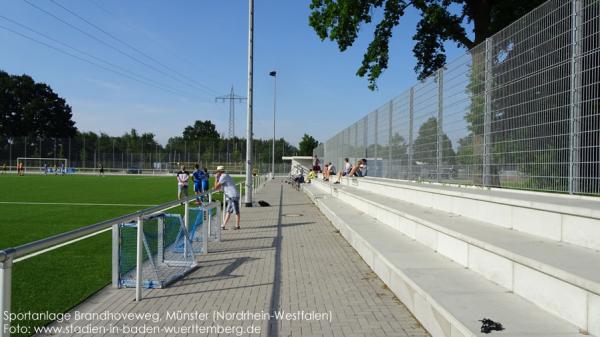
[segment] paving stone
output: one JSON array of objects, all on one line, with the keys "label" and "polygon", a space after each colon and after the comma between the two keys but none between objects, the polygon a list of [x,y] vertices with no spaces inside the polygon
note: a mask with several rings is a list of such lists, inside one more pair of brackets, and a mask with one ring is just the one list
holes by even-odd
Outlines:
[{"label": "paving stone", "polygon": [[[75,309],[88,312],[143,312],[158,313],[163,319],[157,323],[141,320],[124,322],[112,321],[71,322],[75,325],[118,326],[125,324],[132,326],[156,326],[162,329],[160,333],[132,334],[127,336],[236,336],[231,334],[213,332],[204,334],[187,333],[183,334],[167,333],[165,327],[209,326],[219,324],[247,329],[253,325],[261,328],[261,332],[254,334],[244,333],[243,336],[291,336],[295,337],[340,336],[396,336],[425,337],[429,336],[407,309],[395,297],[305,195],[279,180],[275,180],[266,184],[255,196],[255,200],[266,200],[272,207],[241,208],[242,230],[223,231],[222,242],[209,244],[209,255],[200,257],[199,268],[169,288],[144,291],[144,299],[138,303],[133,301],[134,292],[130,289],[116,289],[106,288]],[[213,312],[229,312],[272,313],[277,310],[296,313],[300,311],[332,314],[331,320],[212,320]],[[164,319],[167,313],[177,310],[207,312],[211,318],[205,321],[169,321]],[[111,336],[116,334],[105,333],[90,336]]]}]

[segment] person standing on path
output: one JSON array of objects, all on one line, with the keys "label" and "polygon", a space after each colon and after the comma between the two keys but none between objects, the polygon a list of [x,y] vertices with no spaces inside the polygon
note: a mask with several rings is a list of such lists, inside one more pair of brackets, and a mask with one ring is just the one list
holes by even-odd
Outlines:
[{"label": "person standing on path", "polygon": [[215,189],[222,189],[224,193],[224,197],[227,201],[226,213],[225,220],[221,228],[222,228],[224,231],[232,213],[234,213],[236,217],[236,227],[233,228],[239,231],[240,227],[240,196],[237,190],[234,182],[230,175],[225,172],[224,166],[218,166],[216,170]]}]

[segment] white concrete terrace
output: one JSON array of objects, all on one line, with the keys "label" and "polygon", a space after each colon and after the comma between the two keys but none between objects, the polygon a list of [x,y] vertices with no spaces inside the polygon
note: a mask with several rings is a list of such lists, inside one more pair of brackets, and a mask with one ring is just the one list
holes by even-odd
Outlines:
[{"label": "white concrete terrace", "polygon": [[[600,254],[596,250],[558,240],[544,233],[544,222],[534,218],[542,213],[542,220],[572,217],[570,225],[589,237],[589,242],[595,242],[599,223],[588,215],[594,213],[599,202],[591,198],[499,190],[487,190],[369,178],[344,179],[341,185],[331,185],[318,180],[304,187],[307,192],[367,262],[434,336],[455,336],[450,332],[459,329],[462,335],[477,335],[474,317],[464,316],[465,312],[456,304],[438,297],[427,289],[441,287],[444,293],[456,295],[469,291],[472,284],[489,284],[533,306],[526,310],[541,314],[529,327],[530,331],[522,335],[533,335],[541,332],[534,323],[543,324],[556,321],[574,325],[570,332],[600,334],[600,271],[592,266],[600,265]],[[448,288],[446,283],[456,271],[434,271],[426,277],[430,282],[420,278],[413,279],[413,268],[435,267],[439,257],[450,259],[452,263],[443,268],[467,268],[468,281],[462,287]],[[497,307],[496,317],[507,317],[507,325],[529,326],[518,317],[504,316],[508,312],[521,312],[522,306],[507,303],[500,305],[482,302],[476,296],[469,299],[463,297],[461,303],[483,313],[492,306]],[[403,270],[398,257],[407,253],[425,265]],[[430,313],[426,313],[410,305],[417,293],[421,293]],[[513,226],[523,223],[524,217],[526,222],[533,221],[542,234],[526,226]],[[411,287],[401,289],[394,285],[398,277]],[[369,223],[369,227],[357,227],[360,221]],[[401,238],[413,243],[404,248]],[[567,210],[572,213],[560,213]]]}]

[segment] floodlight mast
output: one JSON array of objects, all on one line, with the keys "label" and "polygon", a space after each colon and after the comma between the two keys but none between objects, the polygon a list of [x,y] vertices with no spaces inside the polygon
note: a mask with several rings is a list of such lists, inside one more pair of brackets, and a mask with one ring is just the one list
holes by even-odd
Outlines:
[{"label": "floodlight mast", "polygon": [[275,171],[275,131],[276,123],[275,125],[276,119],[276,103],[277,73],[276,71],[272,71],[268,74],[274,78],[274,82],[273,103],[273,129],[272,150],[272,157],[271,178],[274,179]]},{"label": "floodlight mast", "polygon": [[253,183],[252,172],[253,163],[251,159],[252,157],[253,127],[253,42],[254,20],[254,0],[249,0],[249,18],[248,41],[248,81],[247,104],[247,118],[246,141],[246,191],[244,203],[246,207],[252,207],[252,181]]}]

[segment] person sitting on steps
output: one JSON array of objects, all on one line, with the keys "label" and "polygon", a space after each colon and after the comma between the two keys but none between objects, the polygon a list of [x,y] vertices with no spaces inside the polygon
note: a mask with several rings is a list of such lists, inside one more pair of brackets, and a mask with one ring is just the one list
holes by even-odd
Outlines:
[{"label": "person sitting on steps", "polygon": [[344,166],[343,170],[339,172],[337,176],[337,181],[333,184],[339,184],[342,176],[346,176],[349,175],[352,170],[353,166],[349,163],[349,159],[348,158],[344,158]]},{"label": "person sitting on steps", "polygon": [[365,177],[367,174],[367,160],[363,158],[358,161],[356,165],[355,164],[349,174],[350,177]]},{"label": "person sitting on steps", "polygon": [[332,175],[335,177],[335,166],[330,162],[326,165],[327,169],[324,173],[323,171],[323,180],[328,181],[329,181],[329,177],[333,176]]}]

